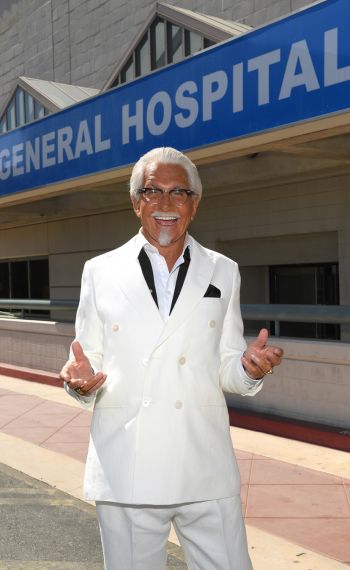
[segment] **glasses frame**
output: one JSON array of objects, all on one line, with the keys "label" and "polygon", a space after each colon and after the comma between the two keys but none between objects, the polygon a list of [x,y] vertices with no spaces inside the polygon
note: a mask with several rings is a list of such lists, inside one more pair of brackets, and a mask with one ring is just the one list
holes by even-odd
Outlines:
[{"label": "glasses frame", "polygon": [[[174,188],[170,190],[166,190],[156,187],[147,187],[138,189],[137,193],[139,193],[146,203],[155,205],[160,203],[165,194],[168,194],[170,199],[171,203],[180,206],[185,204],[188,200],[188,198],[195,195],[195,192],[191,190],[182,188]],[[173,193],[177,191],[184,192],[184,201],[180,202],[176,201]],[[146,191],[154,191],[154,196],[146,196]]]}]

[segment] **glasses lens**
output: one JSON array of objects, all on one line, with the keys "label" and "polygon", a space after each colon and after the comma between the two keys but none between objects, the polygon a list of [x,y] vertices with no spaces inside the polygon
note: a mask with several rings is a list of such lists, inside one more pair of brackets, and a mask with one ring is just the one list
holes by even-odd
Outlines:
[{"label": "glasses lens", "polygon": [[152,204],[156,204],[160,202],[162,194],[162,190],[155,188],[145,188],[143,194],[144,197],[146,201]]},{"label": "glasses lens", "polygon": [[182,189],[175,189],[171,191],[170,192],[170,197],[173,203],[179,205],[183,205],[186,201],[188,197],[186,190]]}]

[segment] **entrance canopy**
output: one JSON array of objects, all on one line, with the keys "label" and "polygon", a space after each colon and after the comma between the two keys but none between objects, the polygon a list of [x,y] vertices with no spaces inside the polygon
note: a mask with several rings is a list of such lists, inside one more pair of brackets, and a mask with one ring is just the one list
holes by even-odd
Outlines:
[{"label": "entrance canopy", "polygon": [[210,48],[178,63],[89,99],[30,124],[0,136],[0,202],[10,204],[24,199],[54,195],[78,186],[121,179],[129,173],[130,167],[143,153],[155,146],[170,145],[183,150],[198,162],[217,160],[328,136],[348,131],[350,120],[350,58],[348,46],[348,30],[350,22],[350,4],[348,0],[325,0],[286,18]]}]

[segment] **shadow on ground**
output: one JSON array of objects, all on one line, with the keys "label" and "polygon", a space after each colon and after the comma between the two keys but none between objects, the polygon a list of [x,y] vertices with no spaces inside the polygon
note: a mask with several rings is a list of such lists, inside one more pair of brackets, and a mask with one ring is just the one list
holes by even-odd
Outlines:
[{"label": "shadow on ground", "polygon": [[[102,555],[97,521],[94,507],[7,466],[0,464],[0,515],[1,525],[0,548],[0,570],[103,570]],[[168,557],[167,570],[186,569],[181,549],[175,545],[168,542]]]}]

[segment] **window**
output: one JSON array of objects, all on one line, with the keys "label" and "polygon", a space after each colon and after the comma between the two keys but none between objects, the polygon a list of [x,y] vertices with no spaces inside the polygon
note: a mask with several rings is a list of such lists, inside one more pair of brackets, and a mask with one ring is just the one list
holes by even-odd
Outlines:
[{"label": "window", "polygon": [[158,69],[166,65],[166,49],[165,26],[165,22],[160,18],[156,18],[152,25],[150,29],[151,39],[151,70]]},{"label": "window", "polygon": [[148,74],[151,70],[150,49],[150,44],[149,40],[148,33],[146,33],[135,51],[135,73],[136,77]]},{"label": "window", "polygon": [[203,37],[196,33],[188,30],[185,30],[184,38],[185,44],[185,54],[186,56],[195,54],[196,52],[201,51],[204,47],[208,47],[203,45]]},{"label": "window", "polygon": [[182,60],[184,58],[183,45],[183,29],[169,22],[167,24],[167,36],[168,58],[168,63],[175,63]]},{"label": "window", "polygon": [[144,35],[114,81],[112,87],[131,81],[137,77],[143,76],[170,63],[175,63],[215,44],[212,40],[204,37],[197,33],[183,28],[163,18],[157,16],[153,21]]},{"label": "window", "polygon": [[121,83],[126,83],[134,79],[134,70],[133,57],[130,57],[127,62],[124,66],[122,70],[120,75],[120,79]]},{"label": "window", "polygon": [[[41,300],[49,299],[49,267],[47,258],[36,258],[36,259],[0,262],[0,298],[5,299],[30,299]],[[45,317],[49,316],[49,311],[45,310],[39,310],[25,309],[24,314],[34,319],[36,316]],[[8,311],[8,309],[2,308],[0,304],[0,311]],[[17,314],[18,309],[10,311]]]},{"label": "window", "polygon": [[32,97],[29,93],[20,87],[17,88],[0,120],[0,134],[9,131],[43,117],[51,112],[37,100]]},{"label": "window", "polygon": [[[326,263],[324,264],[274,266],[270,268],[270,297],[271,303],[291,304],[330,305],[339,305],[339,290],[338,263]],[[308,338],[340,340],[340,325],[320,323],[279,322],[280,336]],[[274,335],[276,327],[275,323],[271,323],[271,330]]]}]

